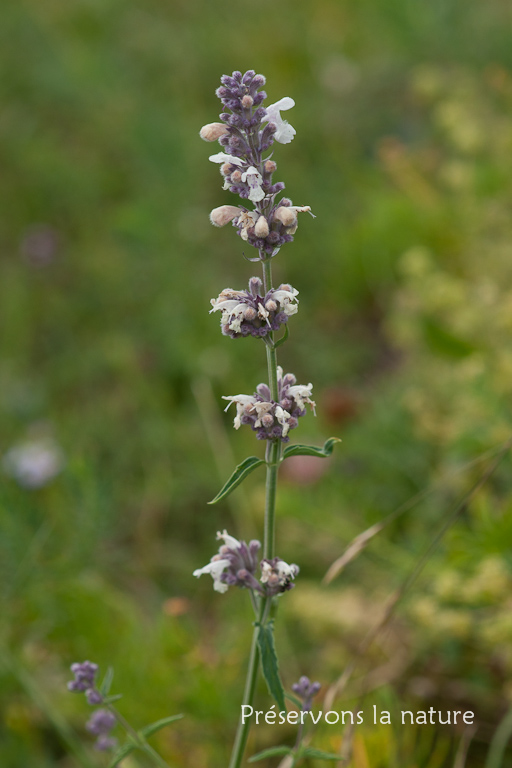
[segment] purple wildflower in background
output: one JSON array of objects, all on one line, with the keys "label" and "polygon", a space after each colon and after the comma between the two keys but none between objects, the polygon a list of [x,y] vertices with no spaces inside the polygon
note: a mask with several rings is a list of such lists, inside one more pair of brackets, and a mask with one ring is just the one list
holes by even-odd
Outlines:
[{"label": "purple wildflower in background", "polygon": [[109,711],[105,709],[98,709],[90,717],[86,724],[86,729],[92,734],[98,737],[95,743],[96,750],[104,751],[117,747],[117,740],[108,735],[117,722],[115,716]]},{"label": "purple wildflower in background", "polygon": [[276,289],[269,290],[266,294],[262,295],[262,280],[256,277],[249,279],[249,291],[238,291],[228,288],[224,289],[216,299],[211,299],[212,308],[211,312],[221,311],[221,329],[223,334],[235,338],[246,336],[263,337],[272,331],[277,331],[283,324],[287,323],[289,317],[298,311],[298,291],[288,284],[282,284]]},{"label": "purple wildflower in background", "polygon": [[307,676],[302,676],[297,683],[292,685],[292,689],[302,701],[302,710],[306,712],[311,710],[313,697],[317,694],[321,687],[319,682],[312,683]]},{"label": "purple wildflower in background", "polygon": [[74,692],[84,692],[95,688],[95,681],[99,666],[89,661],[85,661],[81,663],[73,663],[70,668],[75,677],[73,681],[68,682],[67,686],[69,691]]},{"label": "purple wildflower in background", "polygon": [[277,370],[278,390],[278,402],[272,400],[269,386],[263,383],[259,384],[255,395],[247,395],[223,396],[223,399],[230,401],[226,409],[232,404],[236,405],[237,412],[233,422],[236,430],[243,424],[250,425],[253,430],[257,432],[257,439],[289,441],[288,432],[298,426],[298,419],[306,414],[306,405],[310,405],[314,412],[316,403],[311,399],[312,389],[312,384],[304,385],[297,385],[295,376],[290,373],[283,375],[282,369],[279,365]]}]

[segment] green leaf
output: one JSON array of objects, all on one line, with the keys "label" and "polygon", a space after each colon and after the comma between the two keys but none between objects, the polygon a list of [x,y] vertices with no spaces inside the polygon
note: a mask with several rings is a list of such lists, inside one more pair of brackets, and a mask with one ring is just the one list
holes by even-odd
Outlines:
[{"label": "green leaf", "polygon": [[218,494],[207,504],[214,504],[227,496],[257,467],[265,463],[264,460],[253,456],[247,458],[237,466],[234,472]]},{"label": "green leaf", "polygon": [[274,343],[274,349],[275,349],[285,342],[288,337],[289,334],[288,325],[285,325],[284,335],[278,341]]},{"label": "green leaf", "polygon": [[108,667],[108,668],[102,682],[99,690],[103,697],[108,696],[113,681],[114,673],[113,667]]},{"label": "green leaf", "polygon": [[327,440],[322,447],[311,446],[300,444],[289,446],[283,451],[283,459],[293,456],[302,455],[306,455],[324,458],[329,456],[332,454],[334,446],[341,441],[339,438],[332,437]]},{"label": "green leaf", "polygon": [[284,756],[292,753],[292,749],[288,747],[284,746],[278,746],[266,749],[252,756],[248,760],[248,762],[251,763],[264,759],[268,757],[279,756]]},{"label": "green leaf", "polygon": [[279,676],[278,667],[278,661],[274,645],[273,630],[273,622],[271,621],[264,625],[260,625],[258,636],[258,644],[263,674],[270,694],[272,695],[281,711],[286,711],[283,687]]},{"label": "green leaf", "polygon": [[111,704],[117,701],[123,697],[123,695],[121,694],[117,694],[112,696],[108,696],[103,699],[103,703],[106,704]]},{"label": "green leaf", "polygon": [[329,753],[315,748],[307,747],[308,748],[301,749],[299,753],[301,758],[302,757],[330,761],[345,761],[340,754]]},{"label": "green leaf", "polygon": [[144,737],[148,737],[162,729],[168,725],[184,717],[181,713],[177,715],[171,716],[159,720],[139,730]]},{"label": "green leaf", "polygon": [[126,757],[130,754],[137,749],[137,746],[131,743],[126,743],[117,750],[107,768],[114,768]]}]

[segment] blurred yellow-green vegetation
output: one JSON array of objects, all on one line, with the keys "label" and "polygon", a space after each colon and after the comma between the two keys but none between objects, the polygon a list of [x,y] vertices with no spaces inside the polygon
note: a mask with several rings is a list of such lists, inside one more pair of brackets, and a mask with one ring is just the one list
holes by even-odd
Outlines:
[{"label": "blurred yellow-green vegetation", "polygon": [[[287,280],[300,290],[301,306],[279,360],[303,382],[313,381],[319,416],[304,418],[297,440],[320,443],[333,433],[344,439],[334,458],[285,465],[278,497],[278,553],[301,567],[296,588],[281,601],[276,637],[286,687],[305,673],[328,688],[342,673],[389,598],[413,569],[458,501],[482,475],[511,433],[512,329],[512,10],[505,0],[333,0],[236,3],[174,0],[4,0],[1,12],[1,109],[0,454],[35,439],[53,439],[63,455],[63,471],[41,488],[26,488],[10,475],[6,459],[0,486],[0,711],[0,765],[10,768],[107,764],[84,731],[88,705],[65,690],[69,664],[89,658],[115,670],[114,692],[124,693],[119,708],[137,726],[182,711],[186,717],[153,739],[172,766],[226,766],[237,719],[251,634],[251,610],[245,593],[215,594],[207,577],[197,581],[190,575],[213,555],[219,528],[245,539],[262,537],[263,474],[256,474],[219,507],[206,506],[239,460],[262,449],[250,433],[234,433],[220,395],[251,391],[265,376],[263,344],[222,338],[208,301],[226,286],[241,288],[256,268],[243,260],[243,244],[229,227],[215,231],[207,221],[210,208],[238,201],[222,189],[217,167],[206,160],[212,149],[197,137],[200,126],[217,119],[219,104],[214,94],[221,74],[252,68],[266,75],[269,103],[291,95],[297,106],[287,116],[298,132],[293,144],[274,147],[278,172],[295,204],[310,204],[318,218],[303,217],[294,243],[283,248],[274,264],[276,282]],[[474,710],[478,727],[466,758],[468,768],[483,766],[495,733],[512,702],[512,464],[508,455],[452,526],[335,705],[347,710],[366,689],[365,708],[399,710]],[[458,729],[365,725],[355,732],[353,768],[452,768],[462,735]],[[320,579],[355,536],[422,492],[422,499],[387,527],[328,587]],[[251,733],[250,752],[295,739],[294,728],[260,726]],[[314,744],[332,751],[341,748],[342,728],[324,726]],[[507,758],[495,745],[492,768],[505,767]],[[272,705],[262,683],[258,708]]]}]

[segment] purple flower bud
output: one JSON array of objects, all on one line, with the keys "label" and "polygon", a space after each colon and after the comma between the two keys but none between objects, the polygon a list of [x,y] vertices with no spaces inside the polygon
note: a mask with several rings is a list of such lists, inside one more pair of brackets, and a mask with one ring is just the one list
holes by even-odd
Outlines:
[{"label": "purple flower bud", "polygon": [[106,751],[110,750],[115,749],[118,743],[116,738],[110,737],[106,735],[100,735],[97,739],[94,745],[95,749],[99,751]]},{"label": "purple flower bud", "polygon": [[109,711],[105,709],[99,709],[94,712],[86,723],[86,729],[91,733],[95,735],[101,735],[108,734],[111,729],[116,725],[116,717]]},{"label": "purple flower bud", "polygon": [[99,691],[93,688],[86,691],[86,696],[87,702],[91,705],[97,705],[103,703],[103,698]]}]

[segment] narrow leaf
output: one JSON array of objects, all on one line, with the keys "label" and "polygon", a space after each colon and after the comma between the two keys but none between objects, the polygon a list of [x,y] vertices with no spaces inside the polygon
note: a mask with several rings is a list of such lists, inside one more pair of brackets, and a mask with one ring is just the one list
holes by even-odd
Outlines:
[{"label": "narrow leaf", "polygon": [[253,456],[246,459],[240,464],[236,468],[231,476],[217,495],[208,504],[214,504],[227,496],[257,467],[265,463],[264,460]]},{"label": "narrow leaf", "polygon": [[184,717],[181,713],[177,715],[171,716],[159,720],[139,730],[144,737],[148,737],[162,729],[168,725]]},{"label": "narrow leaf", "polygon": [[343,759],[340,754],[329,753],[321,750],[310,747],[308,747],[301,750],[299,754],[302,757],[315,759],[329,761],[342,761]]},{"label": "narrow leaf", "polygon": [[283,451],[283,459],[300,455],[306,455],[324,458],[329,456],[332,454],[334,446],[341,441],[339,438],[332,437],[327,440],[322,447],[311,446],[300,444],[289,446]]},{"label": "narrow leaf", "polygon": [[136,745],[130,743],[126,743],[117,750],[107,768],[114,768],[126,757],[138,748]]},{"label": "narrow leaf", "polygon": [[274,349],[278,347],[284,343],[287,339],[289,334],[288,326],[286,323],[285,327],[284,334],[279,340],[274,343]]},{"label": "narrow leaf", "polygon": [[112,696],[108,696],[104,698],[102,703],[107,704],[111,704],[117,701],[123,697],[123,695],[121,694],[117,694]]},{"label": "narrow leaf", "polygon": [[108,696],[113,681],[114,673],[113,667],[109,666],[107,670],[102,682],[99,690],[103,697]]},{"label": "narrow leaf", "polygon": [[250,757],[248,760],[249,763],[253,763],[266,758],[276,756],[285,756],[292,753],[292,749],[288,747],[284,746],[277,746],[270,748],[266,749]]},{"label": "narrow leaf", "polygon": [[260,625],[258,636],[258,644],[263,674],[270,694],[272,695],[281,711],[286,711],[283,687],[279,676],[278,667],[278,661],[274,645],[273,630],[273,623],[270,622],[264,626]]}]

